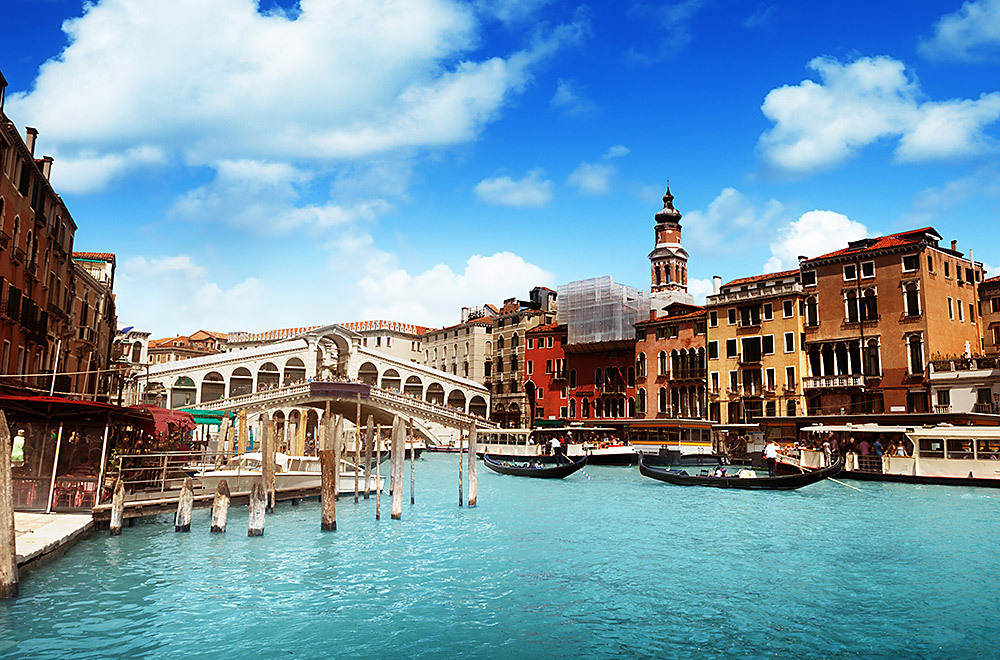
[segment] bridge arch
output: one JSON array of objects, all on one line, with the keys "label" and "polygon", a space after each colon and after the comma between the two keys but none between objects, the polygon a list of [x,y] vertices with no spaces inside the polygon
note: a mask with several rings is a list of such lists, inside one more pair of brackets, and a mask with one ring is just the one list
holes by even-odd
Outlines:
[{"label": "bridge arch", "polygon": [[283,384],[286,385],[305,380],[306,376],[306,371],[305,364],[301,358],[297,357],[290,357],[285,362],[283,378]]},{"label": "bridge arch", "polygon": [[358,380],[371,386],[377,386],[379,374],[378,369],[374,363],[367,361],[360,366],[358,372]]},{"label": "bridge arch", "polygon": [[259,366],[257,372],[257,389],[261,390],[278,386],[281,379],[280,372],[277,366],[272,362],[268,361]]},{"label": "bridge arch", "polygon": [[249,369],[245,367],[238,367],[234,369],[230,378],[229,393],[230,397],[250,394],[253,390],[253,377]]},{"label": "bridge arch", "polygon": [[422,398],[423,392],[423,384],[420,378],[415,375],[410,375],[406,380],[403,389],[404,394],[418,398]]},{"label": "bridge arch", "polygon": [[170,407],[174,408],[183,406],[194,405],[197,400],[197,387],[194,381],[191,377],[185,375],[179,377],[175,380],[171,389],[171,400]]},{"label": "bridge arch", "polygon": [[466,407],[466,397],[465,392],[459,389],[454,389],[449,395],[447,401],[447,406],[465,411]]},{"label": "bridge arch", "polygon": [[226,386],[224,377],[218,371],[213,371],[206,374],[202,379],[201,388],[200,402],[212,401],[220,399],[225,397]]},{"label": "bridge arch", "polygon": [[474,395],[469,401],[468,412],[477,416],[485,418],[487,417],[488,412],[486,400],[481,395]]},{"label": "bridge arch", "polygon": [[436,403],[443,405],[445,401],[445,392],[443,387],[440,383],[434,382],[427,386],[424,399],[429,402]]},{"label": "bridge arch", "polygon": [[399,391],[401,390],[401,378],[399,372],[391,368],[386,370],[381,374],[380,387],[383,389]]}]

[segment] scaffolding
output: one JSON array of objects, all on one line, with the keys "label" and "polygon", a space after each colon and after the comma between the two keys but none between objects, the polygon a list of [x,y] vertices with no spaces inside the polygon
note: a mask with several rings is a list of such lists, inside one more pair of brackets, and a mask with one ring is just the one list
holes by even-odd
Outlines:
[{"label": "scaffolding", "polygon": [[611,275],[568,283],[558,287],[558,298],[557,323],[567,325],[567,345],[611,341],[632,340],[635,336],[634,324],[648,317],[650,304],[648,292],[615,283]]}]

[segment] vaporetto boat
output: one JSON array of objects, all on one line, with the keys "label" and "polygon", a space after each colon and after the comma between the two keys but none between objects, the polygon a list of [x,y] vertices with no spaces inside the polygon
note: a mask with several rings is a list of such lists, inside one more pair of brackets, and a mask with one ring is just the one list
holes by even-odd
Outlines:
[{"label": "vaporetto boat", "polygon": [[[193,475],[206,490],[215,490],[221,480],[225,479],[231,492],[240,492],[249,491],[255,481],[262,477],[262,455],[258,451],[236,456],[219,469],[210,469],[198,471]],[[275,454],[275,488],[279,490],[284,489],[320,488],[322,483],[320,460],[314,456],[292,456],[280,452]],[[366,478],[363,470],[358,472],[355,465],[342,459],[338,485],[338,494],[354,494],[355,475],[357,471],[359,493],[365,493]],[[370,493],[374,493],[384,485],[384,477],[377,484],[374,472],[370,477]]]},{"label": "vaporetto boat", "polygon": [[[817,425],[802,428],[803,432],[822,436],[835,433],[839,445],[843,446],[851,437],[859,444],[865,438],[871,446],[878,439],[885,453],[881,456],[853,452],[847,453],[841,477],[862,480],[966,486],[1000,487],[1000,427],[936,425],[920,426],[882,426],[874,424]],[[822,467],[825,463],[825,451],[812,449],[801,449],[800,458],[803,467]],[[889,446],[904,447],[903,452],[887,452]]]}]

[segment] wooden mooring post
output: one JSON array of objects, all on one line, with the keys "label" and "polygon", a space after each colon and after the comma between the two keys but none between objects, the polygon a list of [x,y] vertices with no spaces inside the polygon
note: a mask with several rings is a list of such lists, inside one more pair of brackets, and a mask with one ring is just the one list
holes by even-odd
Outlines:
[{"label": "wooden mooring post", "polygon": [[415,452],[415,438],[413,430],[413,418],[411,417],[409,421],[410,460],[410,502],[412,506],[415,502],[414,470]]},{"label": "wooden mooring post", "polygon": [[262,473],[267,500],[267,511],[273,514],[275,503],[275,452],[274,421],[264,414],[262,420],[260,438],[260,447],[262,459]]},{"label": "wooden mooring post", "polygon": [[460,430],[459,433],[459,449],[458,454],[459,458],[458,469],[458,506],[463,507],[463,465],[464,457],[463,453],[464,439]]},{"label": "wooden mooring post", "polygon": [[379,425],[376,430],[375,445],[375,466],[376,474],[375,478],[376,498],[376,508],[375,519],[380,520],[381,481],[380,471],[381,455],[381,426]]},{"label": "wooden mooring post", "polygon": [[248,537],[252,537],[263,536],[264,532],[265,518],[265,512],[267,505],[267,498],[263,484],[263,479],[254,480],[249,499],[249,514]]},{"label": "wooden mooring post", "polygon": [[175,532],[190,532],[193,504],[194,500],[193,489],[193,480],[188,476],[184,482],[178,497],[178,505],[175,517]]},{"label": "wooden mooring post", "polygon": [[359,392],[356,399],[355,439],[354,497],[354,502],[358,504],[359,498],[359,482],[360,456],[361,430],[360,424],[361,420],[361,397]]},{"label": "wooden mooring post", "polygon": [[339,483],[341,471],[341,463],[343,455],[343,451],[344,433],[343,435],[344,420],[343,416],[338,414],[335,417],[334,429],[332,434],[334,455],[335,456],[334,467],[335,472],[333,486],[334,499],[339,501]]},{"label": "wooden mooring post", "polygon": [[19,589],[16,556],[16,538],[14,516],[12,473],[11,457],[12,443],[9,429],[4,412],[0,409],[0,600],[17,597]]},{"label": "wooden mooring post", "polygon": [[469,487],[468,506],[473,507],[477,506],[478,492],[477,459],[478,440],[476,426],[470,426],[469,435],[468,471]]},{"label": "wooden mooring post", "polygon": [[396,520],[401,520],[404,477],[405,430],[405,426],[401,418],[397,417],[394,424],[394,430],[392,439],[391,454],[392,469],[395,484],[392,495],[391,519]]},{"label": "wooden mooring post", "polygon": [[121,534],[123,521],[125,489],[122,479],[119,477],[116,482],[113,492],[110,522],[109,528],[111,536],[116,536]]},{"label": "wooden mooring post", "polygon": [[336,531],[336,511],[337,467],[338,457],[334,447],[338,444],[338,440],[334,434],[330,403],[327,401],[323,424],[323,443],[319,452],[321,471],[321,531]]},{"label": "wooden mooring post", "polygon": [[213,501],[211,519],[211,533],[225,533],[227,523],[227,519],[231,496],[227,480],[221,479],[217,487]]},{"label": "wooden mooring post", "polygon": [[365,499],[369,499],[371,487],[371,471],[372,447],[374,428],[373,416],[370,414],[367,419],[365,433],[365,455],[364,459],[365,479],[365,490],[364,495]]}]

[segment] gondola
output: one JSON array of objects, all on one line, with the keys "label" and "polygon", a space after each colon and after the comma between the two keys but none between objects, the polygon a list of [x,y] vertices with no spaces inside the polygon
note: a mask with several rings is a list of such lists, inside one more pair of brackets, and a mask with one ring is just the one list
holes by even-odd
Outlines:
[{"label": "gondola", "polygon": [[750,490],[791,490],[800,488],[834,476],[840,472],[842,463],[840,459],[828,467],[797,474],[783,475],[772,477],[743,478],[736,475],[719,477],[704,475],[691,475],[686,471],[652,467],[645,464],[643,456],[639,458],[639,471],[644,476],[676,485],[689,486],[701,486]]},{"label": "gondola", "polygon": [[531,467],[529,463],[506,461],[497,461],[484,454],[483,461],[487,467],[497,473],[509,475],[551,479],[561,479],[583,468],[587,463],[588,456],[583,457],[575,462],[560,464],[544,464],[540,467]]}]

